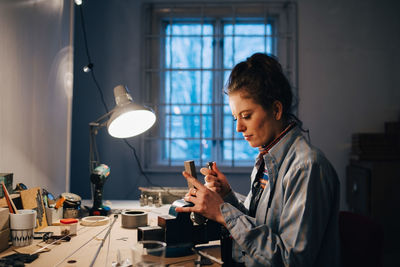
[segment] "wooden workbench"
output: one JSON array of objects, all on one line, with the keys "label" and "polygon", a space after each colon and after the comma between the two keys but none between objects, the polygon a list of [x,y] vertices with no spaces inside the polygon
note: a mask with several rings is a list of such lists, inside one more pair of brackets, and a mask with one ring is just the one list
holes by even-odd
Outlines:
[{"label": "wooden workbench", "polygon": [[[26,266],[41,266],[39,267],[54,266],[70,267],[77,266],[89,266],[93,259],[102,241],[108,230],[109,224],[100,226],[83,226],[79,224],[77,235],[73,236],[69,242],[60,242],[60,244],[48,246],[49,250],[46,249],[41,252],[38,258],[30,264],[26,264]],[[131,260],[131,253],[130,248],[137,240],[137,229],[128,229],[121,227],[121,215],[119,215],[115,223],[96,260],[94,266],[112,266],[112,263],[117,261],[118,252],[122,259],[127,259]],[[149,225],[157,225],[157,216],[168,213],[169,205],[158,208],[134,207],[135,210],[144,210],[148,212],[148,219]],[[38,240],[34,240],[33,244],[29,246],[20,248],[12,247],[5,251],[0,253],[0,257],[12,254],[15,250],[22,253],[31,253],[49,244],[47,244]],[[177,258],[167,258],[168,266],[194,266],[194,262],[198,257],[196,254]],[[60,226],[49,226],[40,231],[50,231],[56,234],[60,234]],[[206,252],[218,258],[219,258],[219,249],[214,248],[212,249],[207,249]],[[110,216],[110,223],[114,220],[113,216]],[[219,266],[221,265],[215,264],[211,266]],[[215,241],[212,245],[218,244]]]}]

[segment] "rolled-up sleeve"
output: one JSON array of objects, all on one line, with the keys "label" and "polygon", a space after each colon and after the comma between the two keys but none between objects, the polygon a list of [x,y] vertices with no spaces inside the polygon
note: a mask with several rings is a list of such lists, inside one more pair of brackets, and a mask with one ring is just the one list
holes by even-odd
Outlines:
[{"label": "rolled-up sleeve", "polygon": [[226,223],[227,227],[235,242],[236,250],[243,255],[236,255],[236,259],[242,259],[247,266],[314,266],[323,237],[330,220],[333,209],[332,179],[327,179],[331,175],[336,175],[328,165],[311,162],[290,169],[276,186],[276,190],[272,204],[270,209],[279,209],[280,218],[274,218],[278,223],[274,230],[266,224],[257,224],[256,219],[247,215],[245,207],[231,196],[226,199],[231,202],[221,204],[220,209]]}]

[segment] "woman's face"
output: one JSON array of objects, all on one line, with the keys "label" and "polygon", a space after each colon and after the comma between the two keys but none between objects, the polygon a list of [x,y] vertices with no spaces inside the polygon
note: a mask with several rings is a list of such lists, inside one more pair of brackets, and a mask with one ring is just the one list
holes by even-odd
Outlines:
[{"label": "woman's face", "polygon": [[269,144],[271,142],[282,132],[282,121],[275,119],[276,115],[273,108],[266,112],[261,105],[256,103],[250,98],[243,97],[243,92],[239,92],[229,94],[229,103],[233,116],[237,123],[236,130],[242,133],[245,140],[253,147],[258,147]]}]

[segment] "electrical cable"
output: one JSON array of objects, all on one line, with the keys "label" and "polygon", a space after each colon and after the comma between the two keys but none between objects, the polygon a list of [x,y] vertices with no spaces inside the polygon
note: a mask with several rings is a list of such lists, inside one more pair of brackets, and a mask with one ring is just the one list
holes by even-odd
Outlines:
[{"label": "electrical cable", "polygon": [[165,189],[161,186],[157,185],[151,182],[151,181],[147,175],[145,174],[139,159],[137,155],[136,150],[126,139],[123,139],[126,145],[132,150],[136,161],[139,168],[140,173],[144,176],[148,184],[153,185],[151,186],[156,186],[161,187],[164,191]]},{"label": "electrical cable", "polygon": [[[92,66],[91,72],[91,76],[93,80],[100,95],[102,103],[107,113],[109,112],[109,110],[104,99],[104,95],[102,90],[96,78],[93,68],[93,64],[90,56],[86,30],[85,22],[82,5],[79,5],[80,14],[81,22],[81,26],[84,40],[84,44],[87,58],[89,63],[90,64],[87,64]],[[143,170],[142,166],[136,152],[136,149],[125,139],[123,139],[126,145],[132,150],[141,175],[146,179],[147,183],[151,185],[151,186],[158,187],[165,191],[170,195],[180,197],[182,197],[174,194],[173,194],[167,189],[162,186],[153,183]],[[97,159],[100,163],[100,160],[97,152]],[[97,148],[98,147],[94,147],[95,151],[97,151]]]},{"label": "electrical cable", "polygon": [[88,46],[87,36],[85,22],[82,5],[79,5],[82,33],[83,31],[84,44],[87,58],[89,63],[88,62],[88,66],[90,65],[92,66],[91,70],[90,68],[91,76],[99,92],[101,99],[101,100],[106,111],[107,114],[109,111],[105,101],[103,92],[95,76],[94,70],[94,66],[91,59]]},{"label": "electrical cable", "polygon": [[134,154],[137,164],[139,168],[140,173],[144,176],[148,184],[149,184],[155,187],[159,187],[160,189],[164,191],[171,196],[182,198],[180,197],[182,196],[171,193],[168,189],[167,189],[160,185],[154,184],[144,172],[139,159],[137,155],[136,150],[126,139],[123,139],[126,144],[130,147]]}]

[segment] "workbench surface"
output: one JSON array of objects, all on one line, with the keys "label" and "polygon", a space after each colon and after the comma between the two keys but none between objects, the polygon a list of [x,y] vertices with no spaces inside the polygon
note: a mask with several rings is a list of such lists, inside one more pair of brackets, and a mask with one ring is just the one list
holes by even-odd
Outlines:
[{"label": "workbench surface", "polygon": [[[108,230],[110,224],[115,218],[111,215],[109,224],[100,226],[84,226],[78,224],[77,235],[72,237],[70,242],[60,242],[60,244],[49,245],[39,240],[34,240],[32,245],[20,248],[12,247],[5,251],[0,253],[0,257],[12,254],[15,250],[22,253],[31,253],[39,249],[44,246],[49,246],[41,252],[36,260],[25,266],[38,266],[42,267],[51,266],[61,266],[66,267],[79,266],[90,266],[101,243]],[[112,266],[112,263],[117,261],[117,256],[119,252],[121,259],[127,259],[131,260],[131,253],[130,248],[137,240],[137,229],[128,229],[121,227],[121,215],[119,215],[96,260],[94,266]],[[168,214],[169,205],[164,205],[158,208],[152,207],[140,207],[137,201],[112,201],[111,209],[123,210],[127,209],[147,211],[149,225],[157,225],[157,216]],[[196,254],[177,258],[168,258],[167,261],[168,266],[195,266],[194,261],[199,257]],[[214,248],[205,249],[206,252],[220,259],[220,254],[219,247],[215,247],[220,241],[209,243]],[[49,226],[40,231],[50,231],[60,235],[60,226]],[[208,266],[221,266],[217,264]]]}]

